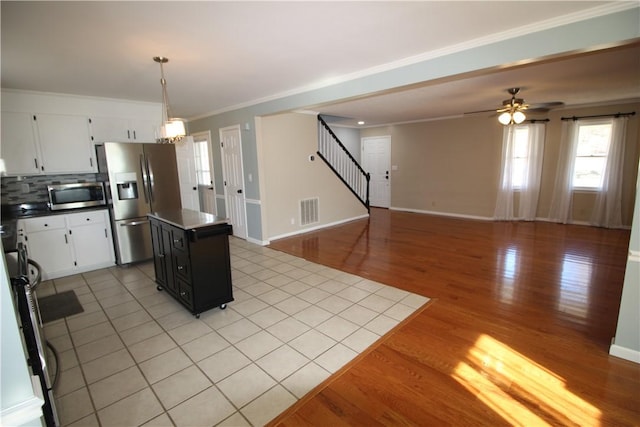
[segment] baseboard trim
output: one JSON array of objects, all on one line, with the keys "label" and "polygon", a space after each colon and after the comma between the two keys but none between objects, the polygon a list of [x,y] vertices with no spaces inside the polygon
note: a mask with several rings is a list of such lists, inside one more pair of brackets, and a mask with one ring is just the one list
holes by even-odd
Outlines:
[{"label": "baseboard trim", "polygon": [[[494,218],[495,217],[491,217],[476,215],[470,215],[447,212],[433,211],[399,207],[389,207],[390,210],[409,212],[454,218],[487,221],[501,221]],[[597,227],[586,221],[568,221],[566,225],[575,225]],[[557,221],[543,217],[536,217],[534,221],[557,223]],[[623,225],[623,226],[614,228],[617,229],[631,230],[630,226]],[[519,219],[514,219],[513,222],[533,222]]]},{"label": "baseboard trim", "polygon": [[487,221],[492,221],[495,219],[492,217],[488,217],[482,216],[461,214],[444,212],[424,210],[408,208],[398,207],[390,207],[389,209],[391,210],[408,212],[424,214],[449,217],[464,219],[469,219]]},{"label": "baseboard trim", "polygon": [[292,232],[281,234],[282,235],[271,236],[267,242],[306,233],[319,230],[346,223],[362,219],[368,218],[369,214],[362,215],[337,221],[330,223],[312,227],[307,228]]},{"label": "baseboard trim", "polygon": [[640,351],[635,350],[613,344],[610,347],[609,354],[613,356],[621,358],[636,363],[640,364]]},{"label": "baseboard trim", "polygon": [[248,242],[262,246],[266,246],[271,242],[268,240],[261,240],[249,237],[247,237],[246,240]]}]

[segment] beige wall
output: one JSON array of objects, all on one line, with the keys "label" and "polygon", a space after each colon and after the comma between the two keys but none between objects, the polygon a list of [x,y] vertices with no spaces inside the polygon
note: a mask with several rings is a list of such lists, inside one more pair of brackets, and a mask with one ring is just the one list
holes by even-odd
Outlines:
[{"label": "beige wall", "polygon": [[452,119],[401,125],[397,125],[374,129],[362,129],[362,137],[391,134],[391,163],[398,168],[391,171],[391,206],[395,208],[473,216],[493,216],[499,175],[502,132],[502,127],[484,118],[473,117],[462,119]]},{"label": "beige wall", "polygon": [[[496,117],[479,116],[468,117],[366,129],[361,130],[361,137],[391,135],[391,163],[398,168],[391,171],[391,204],[393,208],[406,209],[464,216],[493,218],[500,171],[503,126],[498,123]],[[640,103],[599,107],[561,110],[549,113],[547,117],[552,120],[547,124],[541,191],[537,216],[547,219],[555,180],[561,132],[561,117],[636,111],[640,114]],[[629,119],[625,156],[622,217],[624,225],[630,225],[633,211],[638,160],[640,152],[640,132],[637,115]],[[589,220],[594,199],[593,193],[575,193],[573,207],[573,221],[580,222]]]},{"label": "beige wall", "polygon": [[[319,196],[319,223],[308,226],[306,229],[344,221],[366,215],[367,211],[364,207],[317,155],[317,118],[313,115],[291,113],[260,118],[258,141],[260,157],[259,162],[265,178],[261,191],[265,192],[261,200],[266,216],[263,225],[266,229],[264,235],[267,239],[299,232],[306,228],[299,226],[299,200]],[[309,155],[315,155],[315,161],[309,161]],[[291,224],[292,218],[296,224]]]}]

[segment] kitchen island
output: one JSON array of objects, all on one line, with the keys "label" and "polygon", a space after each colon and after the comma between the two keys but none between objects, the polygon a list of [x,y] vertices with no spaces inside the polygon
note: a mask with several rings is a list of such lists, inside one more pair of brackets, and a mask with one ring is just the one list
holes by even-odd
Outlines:
[{"label": "kitchen island", "polygon": [[179,209],[167,211],[153,212],[147,215],[150,221],[156,281],[158,290],[165,290],[175,298],[197,317],[204,311],[218,306],[223,310],[227,303],[233,301],[228,236],[232,234],[232,227],[228,224],[227,219],[210,214],[187,209]]}]

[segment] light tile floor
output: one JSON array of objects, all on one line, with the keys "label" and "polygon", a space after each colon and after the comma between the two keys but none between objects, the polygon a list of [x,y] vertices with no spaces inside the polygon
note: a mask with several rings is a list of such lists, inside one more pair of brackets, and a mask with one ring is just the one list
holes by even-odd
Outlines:
[{"label": "light tile floor", "polygon": [[39,296],[74,289],[83,306],[83,313],[46,324],[45,335],[60,354],[60,374],[55,393],[59,416],[63,426],[257,426],[265,424],[351,360],[429,300],[429,299],[231,237],[230,242],[234,301],[224,310],[217,308],[205,312],[197,319],[165,292],[156,291],[152,262],[124,268],[115,267],[44,282],[38,290]]}]

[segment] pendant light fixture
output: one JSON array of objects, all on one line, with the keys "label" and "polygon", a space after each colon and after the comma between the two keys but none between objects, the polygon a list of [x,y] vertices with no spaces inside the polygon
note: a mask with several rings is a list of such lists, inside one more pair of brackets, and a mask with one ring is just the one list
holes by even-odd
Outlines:
[{"label": "pendant light fixture", "polygon": [[497,110],[498,113],[501,113],[498,117],[499,122],[504,125],[519,124],[523,122],[526,118],[526,117],[523,111],[527,109],[528,105],[524,103],[523,98],[514,98],[520,89],[518,88],[511,88],[507,90],[512,95],[511,99],[505,100],[503,102],[503,107]]},{"label": "pendant light fixture", "polygon": [[178,142],[186,135],[184,122],[182,120],[172,117],[169,104],[169,100],[167,92],[167,87],[166,80],[164,77],[163,64],[167,63],[169,59],[161,56],[157,56],[152,59],[160,64],[162,93],[162,123],[159,136],[155,141],[159,143],[173,143]]}]

